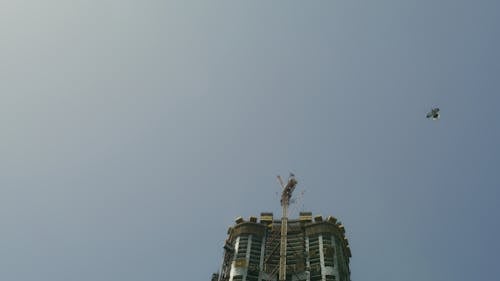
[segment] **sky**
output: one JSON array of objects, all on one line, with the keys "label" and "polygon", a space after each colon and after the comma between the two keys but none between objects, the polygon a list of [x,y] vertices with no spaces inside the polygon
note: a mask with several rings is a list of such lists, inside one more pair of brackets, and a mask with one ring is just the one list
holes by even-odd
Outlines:
[{"label": "sky", "polygon": [[[59,281],[208,280],[220,267],[226,231],[237,216],[257,216],[265,210],[280,214],[277,177],[294,171],[299,182],[292,218],[302,210],[337,218],[344,223],[352,251],[351,268],[353,281],[372,280],[465,280],[490,281],[498,278],[497,266],[500,249],[500,147],[500,53],[500,2],[484,0],[274,1],[178,1],[84,0],[4,1],[0,1],[0,281]],[[441,119],[435,122],[424,117],[433,106],[441,107]]]}]

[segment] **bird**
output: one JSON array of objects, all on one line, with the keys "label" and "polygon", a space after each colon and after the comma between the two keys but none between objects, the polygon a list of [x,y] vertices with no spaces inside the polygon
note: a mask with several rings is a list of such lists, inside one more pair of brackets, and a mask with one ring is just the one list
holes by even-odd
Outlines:
[{"label": "bird", "polygon": [[426,118],[432,118],[432,120],[436,120],[439,119],[440,115],[439,111],[441,110],[437,107],[434,108],[433,107],[429,113],[427,113]]}]

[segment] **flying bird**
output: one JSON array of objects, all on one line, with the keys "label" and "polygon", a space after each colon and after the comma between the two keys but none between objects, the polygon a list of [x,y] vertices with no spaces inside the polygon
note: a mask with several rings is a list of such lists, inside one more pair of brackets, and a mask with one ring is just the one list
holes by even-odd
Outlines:
[{"label": "flying bird", "polygon": [[426,118],[433,118],[431,119],[435,120],[439,119],[440,115],[439,110],[440,112],[440,109],[436,107],[437,108],[432,108],[430,112],[428,114],[427,112]]}]

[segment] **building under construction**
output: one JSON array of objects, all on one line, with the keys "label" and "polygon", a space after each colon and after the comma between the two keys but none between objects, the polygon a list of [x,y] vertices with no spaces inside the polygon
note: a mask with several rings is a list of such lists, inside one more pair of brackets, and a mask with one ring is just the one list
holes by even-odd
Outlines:
[{"label": "building under construction", "polygon": [[261,213],[260,218],[251,217],[247,220],[240,217],[236,219],[235,224],[228,229],[228,237],[225,242],[222,266],[218,274],[212,276],[212,281],[328,281],[333,280],[350,281],[349,259],[352,255],[345,233],[344,226],[333,217],[312,216],[312,212],[300,212],[298,219],[288,219],[287,211],[291,196],[297,182],[292,174],[285,186],[279,177],[283,190],[281,201],[283,212],[280,218],[275,218],[272,213]]}]

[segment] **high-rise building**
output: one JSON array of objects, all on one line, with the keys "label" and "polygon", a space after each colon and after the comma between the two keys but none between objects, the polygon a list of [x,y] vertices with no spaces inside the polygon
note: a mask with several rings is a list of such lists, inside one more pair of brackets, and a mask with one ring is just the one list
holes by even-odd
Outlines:
[{"label": "high-rise building", "polygon": [[[298,219],[275,219],[272,213],[262,213],[259,219],[251,216],[247,221],[240,217],[236,219],[235,224],[228,229],[228,235],[224,247],[223,263],[220,272],[213,276],[220,281],[276,281],[280,280],[293,281],[350,281],[349,259],[352,255],[345,233],[344,226],[333,217],[312,216],[311,212],[301,212]],[[282,241],[287,247],[281,247]]]},{"label": "high-rise building", "polygon": [[301,212],[298,219],[288,219],[288,210],[293,192],[298,182],[291,172],[287,182],[286,185],[279,175],[278,180],[282,188],[280,203],[282,207],[282,214],[279,220],[274,219],[272,213],[262,213],[258,222],[257,217],[251,217],[246,221],[240,217],[235,220],[236,224],[228,229],[228,235],[224,247],[224,257],[220,272],[213,275],[212,280],[216,278],[220,281],[329,281],[333,280],[350,281],[349,259],[351,254],[344,227],[337,219],[330,216],[325,221],[321,215],[313,218],[311,212]]}]

